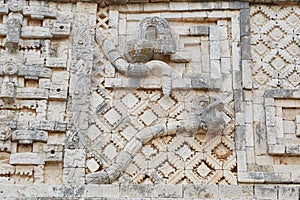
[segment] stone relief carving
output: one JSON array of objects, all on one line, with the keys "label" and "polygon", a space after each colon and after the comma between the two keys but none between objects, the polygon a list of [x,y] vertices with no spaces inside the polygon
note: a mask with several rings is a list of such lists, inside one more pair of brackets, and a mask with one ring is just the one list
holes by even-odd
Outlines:
[{"label": "stone relief carving", "polygon": [[[1,159],[0,164],[0,183],[26,184],[41,183],[46,183],[53,180],[49,180],[45,174],[45,170],[48,173],[62,171],[64,135],[67,129],[65,118],[69,74],[66,70],[67,66],[68,48],[69,38],[71,25],[68,19],[62,20],[62,14],[47,3],[36,3],[20,0],[10,0],[0,4],[1,9],[1,15],[3,15],[3,26],[1,26],[1,39],[2,44],[0,62],[0,82],[1,86],[0,97],[1,128],[0,141],[0,155]],[[51,54],[52,47],[56,44],[55,50],[57,54]],[[62,182],[62,178],[57,178],[56,183]],[[56,167],[52,167],[52,163],[57,163]]]},{"label": "stone relief carving", "polygon": [[[95,35],[99,48],[95,50],[92,83],[92,93],[90,101],[92,118],[90,126],[87,131],[87,170],[86,183],[93,183],[132,182],[139,183],[167,183],[178,184],[185,181],[191,183],[217,183],[232,184],[236,183],[236,166],[234,140],[234,106],[231,80],[232,76],[227,76],[231,68],[230,47],[232,26],[229,21],[224,20],[216,22],[216,26],[191,23],[187,22],[180,34],[173,38],[167,21],[159,17],[148,17],[140,21],[141,12],[133,16],[127,15],[132,20],[125,22],[126,14],[121,16],[119,30],[130,23],[140,27],[138,33],[131,30],[122,30],[122,34],[118,35],[114,32],[107,31],[101,26]],[[164,87],[162,93],[157,90],[161,87],[152,83],[161,81],[155,77],[145,65],[154,61],[158,64],[167,63],[166,69],[170,70],[171,87],[176,84],[167,96]],[[218,73],[218,81],[225,77],[229,84],[222,88],[218,87],[212,82],[203,81],[212,75]],[[224,44],[228,44],[226,51],[220,50],[219,41],[221,37]],[[109,24],[118,28],[118,19],[113,18]],[[218,70],[213,61],[219,62],[220,57],[224,61]],[[179,50],[187,54],[177,54],[176,45],[180,45]],[[125,47],[124,56],[118,51],[120,47]],[[109,38],[113,37],[122,39],[118,42]],[[135,73],[130,72],[130,66],[134,66]],[[191,55],[187,52],[191,50],[185,47],[193,47]],[[140,71],[135,70],[142,66],[144,70]],[[120,15],[114,9],[115,17]],[[218,54],[210,55],[211,52],[218,52]],[[142,85],[144,80],[148,85]],[[207,73],[201,77],[202,72]],[[107,32],[114,36],[108,36]]]},{"label": "stone relief carving", "polygon": [[194,112],[190,113],[191,118],[185,119],[181,121],[167,123],[165,124],[150,126],[143,129],[136,134],[134,136],[125,146],[123,150],[119,153],[116,159],[116,162],[101,172],[97,172],[90,174],[86,175],[86,183],[92,183],[105,184],[112,183],[118,179],[124,172],[132,160],[135,155],[141,150],[142,146],[146,144],[150,141],[156,138],[168,135],[179,134],[186,132],[194,134],[196,132],[201,129],[207,132],[213,132],[216,134],[221,134],[225,126],[225,122],[223,118],[216,115],[223,112],[223,103],[218,99],[214,97],[205,97],[204,95],[196,97],[193,101],[193,111]]},{"label": "stone relief carving", "polygon": [[141,21],[140,26],[140,31],[139,36],[137,40],[130,41],[127,45],[128,50],[126,53],[127,57],[132,63],[128,62],[119,52],[114,44],[113,40],[109,38],[100,30],[97,33],[96,37],[98,42],[102,47],[105,54],[108,59],[117,70],[121,73],[127,76],[131,77],[135,77],[139,78],[144,77],[151,75],[158,76],[162,77],[162,88],[164,95],[168,97],[170,94],[172,86],[172,76],[170,66],[166,63],[162,61],[157,60],[153,60],[149,61],[154,53],[160,53],[165,55],[169,55],[175,52],[176,46],[171,34],[171,30],[166,20],[158,17],[153,17],[151,18],[147,18]]},{"label": "stone relief carving", "polygon": [[22,9],[24,4],[24,0],[8,0],[8,4],[7,2],[8,7],[11,12],[21,12]]},{"label": "stone relief carving", "polygon": [[20,37],[21,33],[21,27],[23,18],[22,14],[18,13],[10,13],[8,17],[7,26],[7,32],[6,45],[8,49],[13,50],[17,49],[18,47]]}]

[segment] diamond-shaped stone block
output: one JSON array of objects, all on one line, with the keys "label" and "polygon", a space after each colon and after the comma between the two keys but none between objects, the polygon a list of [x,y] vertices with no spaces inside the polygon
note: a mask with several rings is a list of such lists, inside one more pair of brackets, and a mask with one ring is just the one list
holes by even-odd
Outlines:
[{"label": "diamond-shaped stone block", "polygon": [[211,169],[203,162],[198,166],[197,171],[200,176],[204,178],[211,172]]},{"label": "diamond-shaped stone block", "polygon": [[95,108],[104,101],[104,97],[103,99],[100,95],[95,92],[93,92],[90,97],[90,103],[93,108]]},{"label": "diamond-shaped stone block", "polygon": [[284,33],[282,30],[276,27],[277,28],[275,28],[268,34],[276,41],[278,41],[283,37]]},{"label": "diamond-shaped stone block", "polygon": [[161,165],[158,167],[158,170],[165,176],[163,177],[167,177],[172,173],[176,171],[176,169],[171,165],[170,164],[167,160],[166,162],[165,162]]},{"label": "diamond-shaped stone block", "polygon": [[86,165],[87,167],[92,173],[98,170],[100,166],[95,160],[94,158],[87,160]]},{"label": "diamond-shaped stone block", "polygon": [[126,94],[122,99],[121,102],[130,109],[132,109],[136,104],[139,100],[137,100],[139,99],[135,97],[132,93],[130,93]]},{"label": "diamond-shaped stone block", "polygon": [[276,58],[271,61],[271,65],[277,70],[279,70],[284,67],[286,63],[283,59],[278,56]]},{"label": "diamond-shaped stone block", "polygon": [[165,97],[163,97],[157,102],[166,110],[170,109],[175,103],[174,102],[171,98],[167,97],[169,98]]},{"label": "diamond-shaped stone block", "polygon": [[297,86],[300,82],[300,75],[295,72],[295,74],[294,72],[291,76],[290,75],[288,79],[290,83],[294,86]]},{"label": "diamond-shaped stone block", "polygon": [[103,152],[104,155],[111,159],[113,159],[118,155],[118,151],[116,147],[115,147],[113,143],[109,143],[111,144],[108,144],[105,148]]},{"label": "diamond-shaped stone block", "polygon": [[148,110],[144,112],[140,117],[144,123],[148,126],[149,125],[157,119],[157,116],[150,110]]},{"label": "diamond-shaped stone block", "polygon": [[108,112],[104,114],[104,118],[112,125],[114,125],[117,121],[121,119],[121,115],[113,108],[111,108]]},{"label": "diamond-shaped stone block", "polygon": [[92,141],[96,139],[101,133],[101,132],[97,127],[96,125],[91,125],[93,126],[90,126],[88,130],[87,135]]},{"label": "diamond-shaped stone block", "polygon": [[180,148],[178,149],[177,154],[185,161],[190,157],[194,154],[193,153],[191,149],[188,145],[184,144],[186,145],[184,145]]}]

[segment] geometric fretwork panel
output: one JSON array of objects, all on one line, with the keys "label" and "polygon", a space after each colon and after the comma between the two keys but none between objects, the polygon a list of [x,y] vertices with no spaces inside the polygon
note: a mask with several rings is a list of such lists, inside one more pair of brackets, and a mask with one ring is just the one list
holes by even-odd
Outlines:
[{"label": "geometric fretwork panel", "polygon": [[[228,12],[221,10],[217,12],[214,8],[214,4],[209,3],[205,9],[193,3],[189,5],[192,10],[176,12],[180,8],[165,2],[162,7],[157,8],[147,4],[145,8],[137,4],[110,6],[99,4],[96,22],[96,38],[94,46],[92,84],[89,106],[91,119],[85,138],[86,146],[86,183],[130,183],[145,184],[149,183],[158,184],[237,184],[237,167],[235,137],[235,111],[237,107],[235,99],[235,90],[239,89],[241,84],[236,84],[234,80],[241,80],[240,67],[249,64],[249,59],[245,56],[244,61],[240,63],[241,41],[241,28],[244,30],[243,36],[247,35],[246,28],[240,26],[240,9],[233,8]],[[148,16],[148,12],[156,11],[162,12]],[[250,10],[244,9],[245,14]]]},{"label": "geometric fretwork panel", "polygon": [[298,136],[299,126],[299,85],[300,81],[299,66],[299,22],[300,24],[299,6],[282,6],[264,5],[260,4],[251,6],[250,13],[251,38],[252,80],[252,90],[244,91],[245,111],[244,119],[245,121],[244,138],[237,139],[238,151],[237,153],[239,182],[244,182],[279,183],[288,182],[299,183],[300,177],[298,172],[299,158],[299,147],[300,141]]},{"label": "geometric fretwork panel", "polygon": [[[180,184],[184,183],[191,184],[199,183],[220,184],[236,184],[236,157],[234,141],[234,132],[232,103],[232,98],[226,97],[223,102],[227,101],[223,115],[227,119],[224,131],[220,134],[216,132],[206,132],[202,130],[195,132],[183,131],[171,133],[168,135],[152,140],[141,147],[138,153],[132,159],[124,174],[120,177],[119,182],[134,182],[140,184],[152,183],[159,184]],[[150,126],[172,122],[180,121],[188,116],[188,111],[187,106],[192,99],[198,92],[179,92],[174,91],[170,98],[165,98],[160,90],[146,91],[117,90],[112,93],[99,89],[92,93],[91,104],[95,108],[94,117],[94,124],[88,129],[87,141],[90,145],[87,146],[87,174],[98,172],[107,168],[117,160],[118,156],[130,141],[136,137],[137,133]]]},{"label": "geometric fretwork panel", "polygon": [[139,154],[135,157],[133,161],[126,171],[129,179],[137,183],[154,183],[177,184],[193,184],[197,183],[216,184],[236,184],[236,165],[234,148],[234,144],[232,140],[232,133],[227,136],[210,136],[204,133],[198,133],[193,136],[169,136],[157,139],[144,146]]},{"label": "geometric fretwork panel", "polygon": [[254,75],[253,79],[255,88],[265,87],[267,86],[291,88],[299,86],[300,81],[299,56],[299,52],[300,48],[299,43],[299,35],[300,31],[299,27],[300,23],[300,8],[297,6],[290,7],[282,6],[272,6],[258,5],[251,8],[251,28],[252,34],[251,41],[252,47],[253,71]]}]

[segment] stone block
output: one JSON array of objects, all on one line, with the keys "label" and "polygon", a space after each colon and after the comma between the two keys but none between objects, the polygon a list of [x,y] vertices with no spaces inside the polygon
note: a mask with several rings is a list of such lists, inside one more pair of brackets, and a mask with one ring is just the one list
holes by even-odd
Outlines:
[{"label": "stone block", "polygon": [[299,187],[297,186],[279,186],[278,191],[279,191],[278,194],[278,199],[282,199],[283,200],[283,199],[298,200],[299,198]]},{"label": "stone block", "polygon": [[238,181],[241,183],[263,183],[264,181],[264,176],[263,172],[238,172]]},{"label": "stone block", "polygon": [[220,60],[219,60],[221,56],[220,47],[220,42],[218,41],[210,41],[210,59],[213,60],[218,60],[220,63]]},{"label": "stone block", "polygon": [[184,196],[183,196],[185,199],[190,198],[196,198],[211,199],[218,198],[218,189],[219,191],[218,185],[183,185],[183,192]]},{"label": "stone block", "polygon": [[246,172],[247,170],[247,162],[246,151],[237,151],[237,167],[239,172]]},{"label": "stone block", "polygon": [[292,181],[292,177],[290,172],[264,172],[264,178],[266,183],[287,183]]},{"label": "stone block", "polygon": [[252,124],[245,124],[245,129],[246,145],[248,147],[254,147],[254,135],[253,128]]},{"label": "stone block", "polygon": [[5,198],[9,198],[14,196],[14,185],[12,184],[4,184],[0,183],[0,198],[5,199]]},{"label": "stone block", "polygon": [[171,11],[175,11],[188,10],[188,2],[171,2],[169,3],[170,9]]},{"label": "stone block", "polygon": [[227,40],[222,40],[218,43],[220,43],[220,57],[223,58],[230,58],[231,56],[231,49],[229,43],[229,41]]},{"label": "stone block", "polygon": [[75,150],[69,149],[65,149],[64,160],[64,167],[72,168],[79,167],[85,167],[85,150],[83,149],[73,149]]},{"label": "stone block", "polygon": [[195,20],[198,19],[196,20],[203,18],[207,18],[208,16],[208,12],[204,11],[200,12],[183,12],[182,14],[182,18],[191,20]]},{"label": "stone block", "polygon": [[298,136],[299,138],[300,134],[300,115],[296,115],[296,136]]},{"label": "stone block", "polygon": [[14,141],[18,141],[18,143],[23,144],[32,144],[34,140],[35,141],[46,142],[48,138],[48,134],[46,131],[30,130],[14,130],[12,134],[12,140]]},{"label": "stone block", "polygon": [[267,126],[267,144],[269,145],[273,145],[277,143],[276,132],[276,128],[273,126]]},{"label": "stone block", "polygon": [[87,185],[86,186],[86,197],[90,198],[94,198],[101,197],[102,195],[102,190],[100,190],[100,188],[99,184],[89,184]]},{"label": "stone block", "polygon": [[134,198],[142,198],[152,197],[153,193],[153,185],[143,184],[141,185],[132,184],[128,185],[121,185],[120,188],[120,195],[121,197]]},{"label": "stone block", "polygon": [[33,19],[43,19],[44,17],[55,18],[57,14],[55,10],[50,8],[46,6],[40,6],[34,5],[36,6],[24,6],[22,10],[23,15],[28,16],[29,16]]},{"label": "stone block", "polygon": [[191,61],[192,57],[190,51],[184,50],[177,50],[175,54],[171,54],[170,57],[171,60],[177,63],[187,63]]},{"label": "stone block", "polygon": [[97,137],[101,135],[102,131],[99,130],[96,125],[91,125],[93,126],[90,126],[88,130],[87,135],[92,141],[96,139]]},{"label": "stone block", "polygon": [[6,36],[7,34],[7,27],[3,24],[1,24],[0,27],[0,36]]},{"label": "stone block", "polygon": [[6,4],[1,4],[0,7],[0,14],[7,14],[8,12],[8,5]]},{"label": "stone block", "polygon": [[246,142],[245,127],[243,126],[236,126],[236,149],[239,150],[245,150],[246,148]]},{"label": "stone block", "polygon": [[82,198],[85,197],[85,186],[83,185],[64,185],[63,188],[63,197],[66,199],[70,199],[68,198],[74,199],[78,199],[82,197]]},{"label": "stone block", "polygon": [[102,192],[102,197],[111,198],[118,198],[122,197],[120,195],[120,189],[119,185],[99,185],[100,188],[99,188]]},{"label": "stone block", "polygon": [[241,31],[241,36],[249,36],[250,34],[250,9],[248,8],[244,9],[241,9],[240,11],[240,15]]},{"label": "stone block", "polygon": [[21,33],[21,37],[24,38],[28,38],[33,39],[31,38],[38,39],[45,39],[52,38],[52,36],[51,32],[49,28],[28,26],[27,27],[23,27]]},{"label": "stone block", "polygon": [[159,184],[154,186],[153,197],[154,198],[178,198],[182,197],[182,185],[165,185]]},{"label": "stone block", "polygon": [[190,25],[189,30],[190,35],[194,36],[209,35],[209,27],[207,26],[191,26]]},{"label": "stone block", "polygon": [[286,146],[285,154],[286,153],[287,154],[296,155],[300,155],[300,145],[293,145],[289,146]]},{"label": "stone block", "polygon": [[57,184],[55,185],[48,185],[48,191],[49,197],[57,198],[62,197],[64,197],[64,185],[61,185]]},{"label": "stone block", "polygon": [[211,76],[212,79],[220,80],[221,76],[221,69],[220,60],[216,59],[217,60],[210,60]]},{"label": "stone block", "polygon": [[[123,79],[119,78],[106,78],[105,81],[105,87],[109,88],[113,87],[111,88],[116,87],[122,87],[124,85],[125,87],[129,87],[125,84],[123,84]],[[135,83],[132,87],[133,88],[137,88]]]},{"label": "stone block", "polygon": [[295,134],[296,130],[296,125],[294,121],[283,120],[283,129],[284,133],[289,134]]},{"label": "stone block", "polygon": [[17,88],[16,93],[16,98],[21,99],[48,99],[48,90],[40,88]]},{"label": "stone block", "polygon": [[268,153],[271,154],[276,154],[274,155],[279,154],[284,154],[285,152],[285,146],[283,145],[268,145]]},{"label": "stone block", "polygon": [[71,31],[71,23],[69,22],[61,22],[55,21],[53,25],[52,32],[53,37],[66,37],[70,35]]},{"label": "stone block", "polygon": [[19,164],[24,165],[28,164],[33,165],[41,165],[45,164],[43,160],[42,156],[37,153],[33,153],[30,152],[26,153],[15,153],[10,155],[10,159],[9,162],[11,164]]},{"label": "stone block", "polygon": [[54,131],[57,132],[63,132],[67,130],[67,123],[58,121],[55,121]]},{"label": "stone block", "polygon": [[168,11],[169,9],[169,4],[164,2],[160,2],[158,3],[152,4],[150,3],[144,4],[144,11],[150,12],[151,11],[157,12],[158,11]]},{"label": "stone block", "polygon": [[277,192],[278,194],[277,188],[276,186],[262,185],[256,185],[255,184],[254,189],[255,198],[260,199],[277,199]]},{"label": "stone block", "polygon": [[246,89],[252,89],[252,77],[249,75],[252,74],[251,61],[252,60],[242,60],[242,71],[243,87]]},{"label": "stone block", "polygon": [[58,162],[62,161],[63,155],[63,145],[59,144],[44,144],[43,149],[45,156],[44,160],[47,162]]},{"label": "stone block", "polygon": [[48,78],[50,78],[52,73],[52,70],[44,67],[38,66],[30,66],[22,65],[24,66],[19,67],[17,72],[19,76],[23,76],[28,79]]},{"label": "stone block", "polygon": [[211,26],[209,29],[210,33],[209,31],[209,40],[212,41],[220,41],[219,26]]},{"label": "stone block", "polygon": [[47,58],[46,59],[46,67],[55,68],[66,68],[67,66],[67,59],[65,58],[57,58],[49,57]]},{"label": "stone block", "polygon": [[242,36],[241,47],[242,55],[241,53],[242,60],[251,60],[251,56],[250,43],[250,36],[244,36],[243,38]]},{"label": "stone block", "polygon": [[253,186],[249,185],[241,185],[237,186],[231,185],[233,186],[227,185],[220,185],[219,188],[219,197],[224,198],[236,199],[240,198],[241,199],[246,198],[244,199],[249,199],[253,198],[254,195]]},{"label": "stone block", "polygon": [[93,157],[92,159],[88,159],[86,162],[86,166],[92,173],[98,170],[100,166]]},{"label": "stone block", "polygon": [[75,183],[79,185],[83,185],[85,182],[85,168],[72,168],[64,167],[63,172],[63,183],[66,184],[73,184]]}]

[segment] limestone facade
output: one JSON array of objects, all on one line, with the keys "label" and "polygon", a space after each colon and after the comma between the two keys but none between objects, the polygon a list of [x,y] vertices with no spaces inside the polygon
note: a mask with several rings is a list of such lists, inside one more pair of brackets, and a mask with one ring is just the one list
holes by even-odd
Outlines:
[{"label": "limestone facade", "polygon": [[63,1],[1,0],[0,8],[0,199],[47,199],[51,198],[88,199],[293,199],[299,199],[300,168],[300,53],[300,8],[297,4],[279,5],[274,2],[241,2],[143,1]]}]

